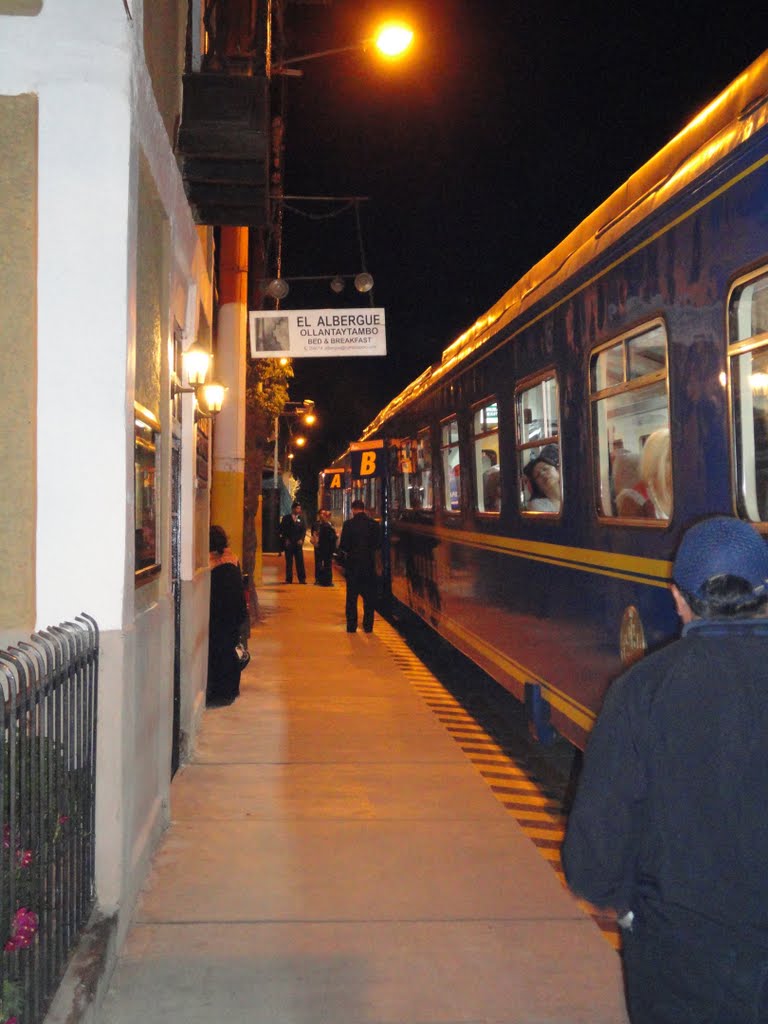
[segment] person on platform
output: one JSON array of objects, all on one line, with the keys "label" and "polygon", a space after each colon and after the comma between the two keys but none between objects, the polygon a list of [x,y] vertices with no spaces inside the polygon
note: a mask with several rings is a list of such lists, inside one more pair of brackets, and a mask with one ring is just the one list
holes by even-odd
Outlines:
[{"label": "person on platform", "polygon": [[306,533],[306,526],[302,514],[301,504],[297,501],[293,501],[290,512],[281,519],[279,527],[279,534],[285,557],[285,583],[290,584],[293,580],[293,566],[295,562],[298,581],[301,585],[306,583],[306,573],[303,552],[303,546]]},{"label": "person on platform", "polygon": [[366,514],[364,501],[357,499],[351,505],[353,515],[343,523],[339,544],[340,560],[345,572],[346,582],[346,628],[348,633],[356,633],[358,624],[358,598],[363,597],[363,618],[362,623],[364,632],[371,633],[373,629],[377,577],[376,568],[376,554],[382,545],[379,525]]},{"label": "person on platform", "polygon": [[211,568],[209,626],[208,667],[206,699],[207,706],[219,706],[231,704],[239,694],[240,688],[241,663],[236,654],[236,646],[241,642],[241,627],[247,615],[247,609],[241,571],[236,559],[229,550],[227,534],[221,526],[211,525],[209,533],[209,564]]},{"label": "person on platform", "polygon": [[321,508],[313,534],[313,541],[315,553],[315,585],[328,587],[333,586],[332,572],[333,558],[336,551],[337,539],[337,534],[331,522],[330,510]]},{"label": "person on platform", "polygon": [[714,516],[694,524],[685,534],[674,559],[672,593],[683,627],[681,639],[643,658],[612,684],[587,745],[583,771],[569,819],[562,855],[566,878],[573,892],[597,905],[615,910],[623,930],[623,950],[628,1011],[633,1024],[751,1024],[768,1021],[768,772],[765,741],[768,734],[768,546],[752,525],[729,516]]}]

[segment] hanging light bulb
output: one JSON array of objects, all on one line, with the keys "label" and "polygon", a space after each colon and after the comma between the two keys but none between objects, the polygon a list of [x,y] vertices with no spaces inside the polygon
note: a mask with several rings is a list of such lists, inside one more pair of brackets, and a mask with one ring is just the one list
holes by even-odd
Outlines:
[{"label": "hanging light bulb", "polygon": [[282,278],[276,278],[269,281],[266,288],[266,294],[272,298],[280,300],[285,298],[288,294],[290,289],[287,281]]},{"label": "hanging light bulb", "polygon": [[373,288],[374,280],[370,274],[366,272],[361,272],[354,279],[354,284],[357,291],[361,293],[367,293]]},{"label": "hanging light bulb", "polygon": [[330,282],[330,288],[334,293],[339,294],[343,291],[345,287],[345,283],[343,279],[340,275],[336,275]]}]

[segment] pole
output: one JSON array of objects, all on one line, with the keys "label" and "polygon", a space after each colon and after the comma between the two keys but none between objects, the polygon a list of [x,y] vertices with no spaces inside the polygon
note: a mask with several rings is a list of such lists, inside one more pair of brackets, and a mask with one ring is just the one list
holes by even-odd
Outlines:
[{"label": "pole", "polygon": [[278,470],[279,448],[279,414],[275,415],[274,430],[275,435],[274,446],[273,485],[276,491],[278,487]]}]

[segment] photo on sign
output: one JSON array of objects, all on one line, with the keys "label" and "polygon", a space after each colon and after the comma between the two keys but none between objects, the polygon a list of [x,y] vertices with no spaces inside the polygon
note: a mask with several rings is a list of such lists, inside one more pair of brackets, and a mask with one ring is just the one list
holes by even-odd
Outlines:
[{"label": "photo on sign", "polygon": [[289,351],[290,347],[289,316],[285,315],[266,318],[255,319],[253,326],[253,346],[256,352],[263,353],[279,352],[283,353]]}]

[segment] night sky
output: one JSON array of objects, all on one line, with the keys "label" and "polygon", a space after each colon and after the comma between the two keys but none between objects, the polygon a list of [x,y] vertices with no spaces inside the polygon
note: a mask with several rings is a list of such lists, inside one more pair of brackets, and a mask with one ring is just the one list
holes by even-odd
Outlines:
[{"label": "night sky", "polygon": [[[294,462],[304,487],[395,396],[529,269],[673,136],[768,45],[759,35],[755,5],[736,2],[713,10],[692,3],[548,0],[414,0],[395,9],[384,0],[336,0],[329,6],[302,4],[289,7],[287,56],[343,45],[368,36],[378,12],[399,13],[416,25],[418,41],[407,61],[385,67],[372,53],[356,52],[307,62],[302,79],[285,79],[285,189],[298,195],[370,196],[360,207],[365,264],[375,280],[374,303],[386,309],[388,355],[384,358],[297,359],[291,399],[314,398],[321,419],[312,444]],[[328,220],[307,218],[339,207],[295,202],[285,214],[283,276],[345,274],[362,269],[353,211]],[[369,300],[350,285],[338,299],[326,285],[295,282],[283,307],[366,306]]]}]

